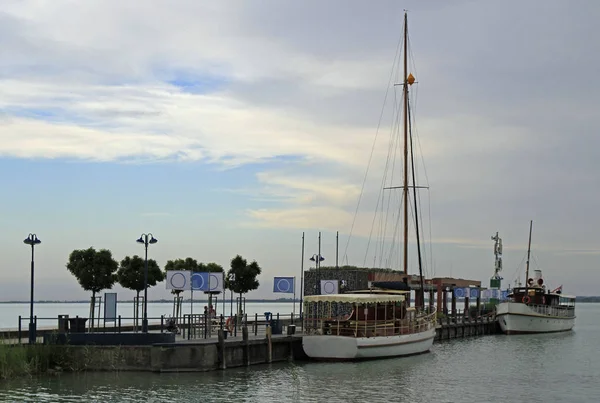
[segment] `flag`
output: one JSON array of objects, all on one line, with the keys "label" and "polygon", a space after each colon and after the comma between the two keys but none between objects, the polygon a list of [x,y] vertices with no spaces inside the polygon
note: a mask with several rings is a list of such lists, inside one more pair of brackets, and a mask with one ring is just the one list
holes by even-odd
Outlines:
[{"label": "flag", "polygon": [[189,290],[191,281],[190,282],[191,272],[189,271],[176,271],[170,270],[166,272],[166,289],[171,290]]},{"label": "flag", "polygon": [[224,272],[195,272],[191,274],[191,288],[193,291],[216,292],[223,292]]},{"label": "flag", "polygon": [[563,285],[561,285],[555,289],[550,292],[552,293],[557,293],[562,292],[562,289]]},{"label": "flag", "polygon": [[463,288],[454,288],[454,292],[455,298],[459,298],[458,299],[465,297],[465,289]]},{"label": "flag", "polygon": [[191,289],[195,291],[209,291],[209,273],[205,272],[196,272],[191,274]]},{"label": "flag", "polygon": [[339,281],[337,280],[321,280],[321,295],[334,294],[338,294],[339,290]]},{"label": "flag", "polygon": [[274,293],[294,293],[295,287],[294,280],[296,279],[293,277],[274,277],[273,290]]}]

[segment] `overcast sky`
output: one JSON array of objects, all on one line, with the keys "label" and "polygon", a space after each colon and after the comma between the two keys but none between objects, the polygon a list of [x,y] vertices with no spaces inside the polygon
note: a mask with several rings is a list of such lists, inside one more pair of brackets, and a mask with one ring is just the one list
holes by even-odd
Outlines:
[{"label": "overcast sky", "polygon": [[[236,253],[258,261],[263,269],[260,288],[250,296],[272,298],[272,276],[300,274],[302,231],[306,232],[307,258],[317,251],[317,233],[322,230],[324,263],[335,264],[335,231],[340,230],[340,262],[372,266],[374,259],[366,250],[389,136],[389,121],[382,121],[367,185],[348,247],[347,241],[380,116],[388,82],[402,28],[403,9],[408,9],[413,69],[418,82],[413,88],[415,127],[427,176],[429,190],[421,190],[428,248],[427,274],[471,278],[488,284],[493,271],[493,235],[498,230],[504,241],[504,284],[524,268],[529,222],[534,219],[532,268],[541,268],[550,287],[564,284],[567,294],[598,295],[600,177],[597,173],[600,140],[598,136],[600,4],[596,1],[525,0],[497,2],[469,1],[175,1],[4,1],[0,17],[0,175],[2,188],[0,300],[29,299],[29,250],[21,241],[32,231],[43,241],[36,249],[36,299],[79,299],[88,297],[64,266],[73,248],[110,248],[117,259],[144,252],[135,241],[142,232],[152,232],[160,241],[150,247],[150,256],[163,265],[169,259],[190,256],[204,262],[214,261],[227,267]],[[150,291],[150,298],[168,297],[163,283]],[[116,288],[120,299],[131,299],[134,293]],[[415,272],[415,254],[411,252],[411,269]]]}]

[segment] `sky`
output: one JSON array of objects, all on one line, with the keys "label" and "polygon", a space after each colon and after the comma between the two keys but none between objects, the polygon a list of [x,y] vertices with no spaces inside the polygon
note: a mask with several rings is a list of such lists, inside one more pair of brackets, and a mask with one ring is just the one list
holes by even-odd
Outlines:
[{"label": "sky", "polygon": [[[273,276],[300,276],[303,232],[306,238],[304,268],[318,251],[318,236],[321,231],[323,264],[335,264],[335,233],[339,230],[339,263],[373,267],[381,258],[373,250],[372,224],[385,165],[392,118],[381,118],[399,89],[390,79],[403,24],[403,9],[409,9],[411,71],[418,81],[411,89],[415,135],[419,145],[418,181],[430,188],[419,190],[426,248],[426,275],[463,277],[489,283],[494,263],[492,236],[498,231],[504,242],[504,285],[524,271],[529,223],[533,219],[532,269],[542,269],[548,286],[564,285],[564,293],[598,296],[600,178],[597,174],[600,123],[595,110],[600,102],[598,1],[525,0],[497,2],[457,1],[235,1],[219,2],[194,0],[130,2],[108,0],[68,1],[5,0],[0,15],[0,229],[0,300],[29,300],[30,252],[21,240],[33,232],[43,241],[35,250],[35,299],[84,299],[89,297],[65,267],[71,250],[91,247],[110,249],[117,260],[144,252],[135,241],[142,233],[152,233],[160,242],[149,247],[149,255],[162,266],[170,259],[189,257],[226,266],[237,253],[261,266],[260,287],[248,297],[272,298],[290,296],[272,293]],[[149,290],[149,299],[169,297],[164,283]],[[412,227],[409,272],[416,270]],[[134,293],[115,286],[120,299],[133,299]]]}]

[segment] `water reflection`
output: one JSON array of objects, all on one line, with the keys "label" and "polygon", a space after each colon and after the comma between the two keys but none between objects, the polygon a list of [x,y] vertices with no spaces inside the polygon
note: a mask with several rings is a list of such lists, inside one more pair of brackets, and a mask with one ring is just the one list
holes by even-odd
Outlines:
[{"label": "water reflection", "polygon": [[152,373],[103,373],[69,374],[0,382],[0,401],[37,402],[273,402],[461,402],[525,401],[529,403],[554,401],[585,402],[596,401],[600,393],[596,380],[600,374],[600,354],[593,340],[599,328],[600,308],[580,310],[576,332],[558,334],[511,336],[490,336],[446,342],[434,345],[432,353],[413,357],[352,363],[285,363],[202,373],[156,374]]}]

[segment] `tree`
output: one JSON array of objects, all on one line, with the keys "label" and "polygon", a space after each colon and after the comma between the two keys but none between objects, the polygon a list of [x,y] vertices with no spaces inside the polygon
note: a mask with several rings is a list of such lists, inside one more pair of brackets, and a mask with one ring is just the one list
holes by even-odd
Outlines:
[{"label": "tree", "polygon": [[[120,266],[117,272],[117,280],[122,287],[136,291],[136,296],[138,300],[140,292],[144,290],[144,285],[145,263],[144,259],[137,255],[131,257],[127,256],[120,262]],[[149,258],[148,263],[148,276],[147,283],[148,287],[152,287],[165,279],[165,273],[163,273],[155,260]]]},{"label": "tree", "polygon": [[[111,251],[106,249],[101,249],[97,251],[92,247],[85,249],[72,251],[69,257],[69,260],[66,266],[69,271],[75,276],[84,290],[92,292],[92,296],[91,305],[95,308],[95,294],[105,289],[111,289],[116,281],[116,274],[118,267],[118,262],[113,259]],[[93,329],[94,319],[94,313],[95,309],[91,309],[92,314],[91,323]]]},{"label": "tree", "polygon": [[236,255],[231,261],[231,267],[227,273],[227,279],[226,284],[228,289],[232,290],[235,294],[240,294],[240,298],[238,310],[241,314],[242,308],[242,295],[247,292],[258,288],[260,282],[256,279],[261,272],[261,268],[256,261],[252,261],[252,263],[248,264],[246,259],[239,255]]}]

